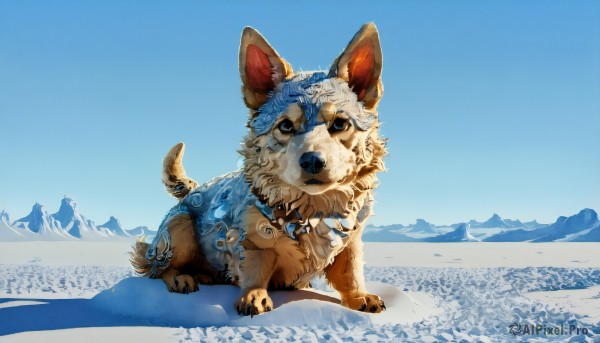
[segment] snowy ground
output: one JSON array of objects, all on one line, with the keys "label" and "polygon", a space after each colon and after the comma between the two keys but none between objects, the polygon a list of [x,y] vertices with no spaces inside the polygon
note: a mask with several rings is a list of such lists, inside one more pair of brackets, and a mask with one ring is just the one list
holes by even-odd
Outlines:
[{"label": "snowy ground", "polygon": [[[183,295],[167,293],[161,281],[134,277],[128,265],[128,243],[55,242],[0,243],[0,342],[62,341],[193,341],[351,341],[471,341],[494,342],[527,340],[532,341],[600,341],[600,243],[449,243],[445,244],[407,243],[368,243],[365,247],[366,261],[365,276],[372,291],[376,291],[385,299],[388,310],[381,315],[363,314],[344,309],[337,302],[336,294],[327,289],[323,280],[315,280],[313,290],[275,293],[273,297],[277,308],[270,313],[253,318],[240,318],[233,311],[233,301],[240,290],[229,286],[202,287],[198,293]],[[511,335],[509,325],[516,322],[522,331],[534,324],[550,328],[563,326],[564,335]],[[581,331],[569,334],[570,326]],[[588,335],[580,333],[584,327]]]}]

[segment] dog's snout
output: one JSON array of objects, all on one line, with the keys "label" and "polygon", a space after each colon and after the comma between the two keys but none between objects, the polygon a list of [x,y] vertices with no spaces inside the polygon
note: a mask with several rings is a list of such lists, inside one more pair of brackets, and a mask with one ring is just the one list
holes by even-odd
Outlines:
[{"label": "dog's snout", "polygon": [[306,152],[299,158],[299,163],[302,169],[307,172],[313,174],[317,174],[322,171],[324,167],[326,162],[324,157],[320,153],[316,152]]}]

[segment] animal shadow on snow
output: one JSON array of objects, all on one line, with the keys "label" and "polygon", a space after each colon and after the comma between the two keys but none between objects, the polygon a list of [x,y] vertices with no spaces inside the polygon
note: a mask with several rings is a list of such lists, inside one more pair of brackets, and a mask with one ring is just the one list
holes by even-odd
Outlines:
[{"label": "animal shadow on snow", "polygon": [[[272,295],[275,309],[272,313],[263,314],[252,318],[240,316],[233,306],[234,301],[239,295],[239,288],[227,285],[211,286],[200,286],[200,291],[187,295],[167,292],[160,280],[136,278],[127,278],[90,299],[77,299],[0,298],[0,336],[30,331],[99,327],[150,326],[180,327],[258,325],[283,324],[281,317],[288,317],[292,313],[302,312],[303,307],[315,307],[314,300],[318,300],[319,307],[336,311],[342,310],[339,299],[307,290],[285,291],[274,291]],[[283,307],[281,311],[276,310]]]}]

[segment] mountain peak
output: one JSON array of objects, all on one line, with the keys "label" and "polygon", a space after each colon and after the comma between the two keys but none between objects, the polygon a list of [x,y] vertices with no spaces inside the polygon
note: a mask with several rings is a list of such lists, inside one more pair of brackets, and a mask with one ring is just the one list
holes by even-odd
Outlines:
[{"label": "mountain peak", "polygon": [[410,227],[409,232],[416,233],[438,233],[438,232],[435,227],[436,226],[432,224],[423,219],[417,219],[415,225]]},{"label": "mountain peak", "polygon": [[432,242],[480,242],[480,240],[474,237],[470,232],[470,223],[459,223],[455,230],[448,233],[433,237],[427,238],[423,241]]},{"label": "mountain peak", "polygon": [[36,202],[32,207],[30,214],[41,214],[46,211],[45,210],[43,205]]},{"label": "mountain peak", "polygon": [[109,220],[105,223],[98,226],[110,228],[117,227],[123,229],[119,220],[113,216],[110,216]]},{"label": "mountain peak", "polygon": [[474,237],[470,232],[470,224],[466,223],[461,223],[454,232],[456,235],[456,237],[460,237],[462,242],[463,241],[480,241],[480,240]]},{"label": "mountain peak", "polygon": [[73,198],[67,195],[65,195],[61,201],[61,208],[64,207],[66,207],[76,210],[77,205]]},{"label": "mountain peak", "polygon": [[110,216],[109,220],[105,223],[101,225],[98,226],[98,229],[103,229],[109,234],[114,234],[120,236],[126,236],[124,237],[130,236],[123,228],[119,220],[113,216]]},{"label": "mountain peak", "polygon": [[76,203],[69,195],[65,195],[63,199],[61,200],[61,204],[58,212],[54,213],[52,217],[59,221],[62,227],[65,228],[72,222],[75,220],[78,215],[78,212]]},{"label": "mountain peak", "polygon": [[515,226],[502,219],[497,213],[494,213],[488,220],[478,225],[474,223],[473,227],[484,228],[511,228]]},{"label": "mountain peak", "polygon": [[585,221],[592,221],[597,220],[598,216],[596,212],[592,209],[588,208],[586,208],[582,210],[577,214],[578,217],[582,217]]},{"label": "mountain peak", "polygon": [[15,226],[23,229],[27,229],[35,233],[42,235],[46,235],[61,234],[56,222],[46,211],[42,205],[36,202],[33,206],[31,212],[25,217],[20,219],[15,222]]}]

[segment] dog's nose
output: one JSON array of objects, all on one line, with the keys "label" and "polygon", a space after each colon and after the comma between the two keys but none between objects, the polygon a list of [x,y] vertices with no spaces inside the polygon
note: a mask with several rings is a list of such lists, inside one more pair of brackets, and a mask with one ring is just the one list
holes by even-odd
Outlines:
[{"label": "dog's nose", "polygon": [[307,152],[302,155],[299,160],[299,163],[302,169],[307,172],[312,174],[316,174],[320,173],[323,169],[325,165],[325,159],[320,153],[316,152]]}]

